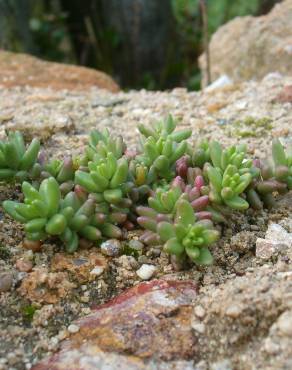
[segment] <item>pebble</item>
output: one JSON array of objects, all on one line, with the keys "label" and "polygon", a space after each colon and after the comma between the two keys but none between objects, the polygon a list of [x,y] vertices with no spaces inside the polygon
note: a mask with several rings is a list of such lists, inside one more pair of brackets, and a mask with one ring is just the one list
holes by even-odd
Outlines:
[{"label": "pebble", "polygon": [[0,293],[2,292],[6,292],[10,290],[12,286],[13,282],[13,274],[10,272],[4,272],[0,273]]},{"label": "pebble", "polygon": [[33,266],[32,262],[27,260],[19,259],[16,263],[15,265],[17,269],[21,272],[28,272],[32,271]]},{"label": "pebble", "polygon": [[195,322],[191,324],[192,328],[197,332],[201,334],[204,334],[205,332],[205,324],[204,324],[200,322]]},{"label": "pebble", "polygon": [[80,330],[79,326],[74,324],[70,324],[68,327],[68,331],[73,334],[78,332]]},{"label": "pebble", "polygon": [[42,249],[42,245],[40,241],[35,241],[27,240],[25,239],[22,244],[23,246],[23,248],[30,250],[34,252],[38,252]]},{"label": "pebble", "polygon": [[204,309],[201,305],[199,305],[195,307],[194,310],[195,315],[199,318],[202,319],[204,318],[206,313]]},{"label": "pebble", "polygon": [[230,360],[226,359],[223,359],[223,360],[216,362],[210,365],[210,370],[233,370],[232,364],[231,364]]},{"label": "pebble", "polygon": [[99,276],[104,272],[104,267],[100,266],[95,266],[90,272],[90,274],[94,275]]},{"label": "pebble", "polygon": [[259,238],[256,241],[256,257],[261,259],[264,260],[268,260],[272,257],[276,255],[281,251],[283,251],[287,249],[287,244],[282,242],[279,242],[274,240],[270,240]]},{"label": "pebble", "polygon": [[121,252],[122,248],[121,242],[119,240],[115,239],[110,239],[102,243],[100,248],[102,253],[107,256],[114,257],[119,256]]},{"label": "pebble", "polygon": [[279,318],[277,324],[279,332],[284,336],[292,337],[292,311],[285,311]]},{"label": "pebble", "polygon": [[143,243],[140,242],[140,241],[133,239],[129,241],[129,247],[138,251],[142,251],[143,247],[144,247]]},{"label": "pebble", "polygon": [[278,344],[272,341],[270,337],[268,337],[264,342],[263,350],[269,354],[272,355],[274,355],[278,353],[280,348]]},{"label": "pebble", "polygon": [[156,267],[154,265],[144,264],[136,271],[136,272],[139,277],[143,280],[148,280],[152,277],[156,270]]},{"label": "pebble", "polygon": [[226,313],[227,316],[233,318],[237,318],[241,315],[242,311],[242,307],[240,305],[234,304],[232,305],[231,305],[227,308]]}]

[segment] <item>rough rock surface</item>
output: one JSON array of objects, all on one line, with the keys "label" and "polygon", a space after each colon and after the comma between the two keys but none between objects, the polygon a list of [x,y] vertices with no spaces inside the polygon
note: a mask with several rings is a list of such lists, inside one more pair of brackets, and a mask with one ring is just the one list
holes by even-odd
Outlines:
[{"label": "rough rock surface", "polygon": [[[114,352],[112,343],[88,328],[88,344],[84,358],[86,366],[97,360],[101,369],[114,369],[115,363],[126,369],[201,370],[275,370],[291,368],[291,310],[292,294],[291,253],[278,253],[266,262],[256,257],[256,239],[265,237],[269,224],[279,224],[288,233],[292,233],[292,192],[278,197],[276,207],[269,211],[234,213],[222,231],[222,239],[213,247],[214,265],[203,268],[193,267],[181,272],[174,271],[167,255],[158,248],[147,248],[138,244],[134,254],[131,245],[137,245],[139,230],[129,232],[127,241],[122,242],[121,255],[106,256],[93,249],[81,249],[71,256],[64,254],[61,244],[49,239],[40,251],[25,250],[22,245],[23,228],[0,212],[0,272],[10,277],[9,284],[0,295],[0,369],[29,369],[65,348],[65,344],[83,337],[85,332],[81,324],[100,312],[123,325],[113,327],[110,322],[100,327],[97,319],[96,331],[103,329],[111,339],[116,338],[120,352]],[[86,91],[56,90],[28,86],[24,87],[0,88],[0,137],[4,137],[4,129],[22,130],[28,139],[35,135],[41,138],[48,155],[62,157],[70,152],[77,154],[83,150],[90,129],[107,127],[116,134],[123,134],[130,150],[137,144],[136,126],[141,122],[147,124],[170,113],[179,121],[180,127],[193,129],[192,141],[202,138],[219,140],[224,145],[241,142],[246,143],[250,154],[263,158],[271,149],[271,139],[278,136],[284,144],[292,142],[292,102],[276,98],[292,85],[292,78],[275,73],[265,76],[262,80],[231,85],[213,90],[189,93],[184,89],[176,89],[169,92],[155,92],[137,91],[112,93],[94,88]],[[141,282],[137,272],[144,265],[156,266],[154,279],[177,281],[190,280],[199,287],[199,293],[192,302],[180,305],[178,312],[173,312],[171,306],[160,307],[158,312],[171,312],[170,316],[150,316],[150,325],[133,320],[125,327],[127,310],[121,310],[114,316],[114,306],[96,308]],[[139,294],[127,301],[136,312],[153,312],[145,300]],[[19,198],[19,193],[14,187],[0,184],[0,200]],[[135,334],[142,333],[151,354],[147,359],[138,357],[142,342],[134,345]],[[147,335],[155,330],[161,334],[172,333],[171,337],[166,336],[168,345],[152,344]],[[188,333],[179,340],[185,340],[183,350],[178,354],[175,334],[183,332]],[[71,349],[69,360],[78,362],[78,350]],[[23,267],[23,260],[33,268]],[[127,348],[124,338],[130,338]],[[169,297],[165,302],[173,303]],[[183,324],[176,327],[176,321]],[[170,327],[161,324],[175,324]],[[124,327],[123,336],[119,334]]]},{"label": "rough rock surface", "polygon": [[[278,72],[292,75],[292,29],[291,25],[292,13],[292,0],[285,0],[274,7],[269,14],[258,17],[247,16],[243,17],[238,17],[219,28],[212,37],[210,43],[211,77],[213,82],[222,75],[227,75],[236,82],[252,79],[262,79],[267,73],[274,72]],[[203,76],[203,85],[205,85],[206,79],[206,63],[204,54],[198,59]]]},{"label": "rough rock surface", "polygon": [[190,323],[192,309],[191,304],[197,294],[197,286],[192,282],[154,280],[149,283],[142,283],[127,291],[110,302],[98,308],[89,315],[75,322],[79,329],[78,333],[71,335],[69,340],[65,341],[60,352],[51,358],[34,367],[34,370],[50,369],[55,370],[65,368],[85,370],[98,369],[105,369],[107,361],[103,352],[114,352],[126,355],[128,357],[114,356],[111,362],[111,369],[118,369],[122,360],[124,368],[137,369],[144,368],[143,360],[157,360],[167,361],[192,359],[196,351],[196,343]]},{"label": "rough rock surface", "polygon": [[100,88],[113,92],[117,92],[119,88],[112,78],[104,73],[99,71],[84,67],[44,61],[32,56],[25,54],[18,54],[0,50],[0,85],[5,87],[22,86],[47,87],[57,90],[63,89],[74,90],[85,90],[94,86]]}]

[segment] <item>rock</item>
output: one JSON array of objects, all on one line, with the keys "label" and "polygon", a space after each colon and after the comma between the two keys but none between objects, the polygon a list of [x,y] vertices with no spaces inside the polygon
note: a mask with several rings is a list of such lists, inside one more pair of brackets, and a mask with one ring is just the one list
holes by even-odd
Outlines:
[{"label": "rock", "polygon": [[78,332],[79,330],[80,329],[78,325],[72,324],[68,326],[68,329],[69,333],[73,334]]},{"label": "rock", "polygon": [[269,225],[265,237],[265,239],[259,238],[256,241],[256,256],[264,260],[268,260],[273,256],[292,247],[292,233],[288,233],[281,225],[273,223]]},{"label": "rock", "polygon": [[20,294],[28,299],[33,302],[44,303],[56,303],[62,298],[68,295],[71,290],[77,286],[70,282],[67,272],[48,272],[48,270],[44,268],[37,268],[25,277],[22,281],[21,285],[19,289]]},{"label": "rock", "polygon": [[214,90],[222,88],[227,86],[231,86],[233,83],[233,82],[227,75],[223,75],[221,76],[209,85],[207,86],[205,90],[206,92],[210,92]]},{"label": "rock", "polygon": [[32,262],[27,260],[20,259],[18,260],[17,261],[15,265],[17,269],[21,272],[29,272],[31,271],[33,266]]},{"label": "rock", "polygon": [[13,274],[10,272],[1,272],[0,275],[0,293],[9,291],[11,289],[13,282]]},{"label": "rock", "polygon": [[285,86],[283,89],[275,99],[276,102],[287,103],[292,103],[292,85],[287,85],[289,86]]},{"label": "rock", "polygon": [[[261,79],[267,74],[271,72],[278,72],[288,75],[292,74],[291,22],[292,16],[292,0],[286,0],[275,6],[268,15],[257,17],[248,16],[242,17],[237,17],[221,27],[214,33],[211,39],[210,44],[211,76],[212,80],[214,81],[223,75],[227,75],[235,82],[239,82],[254,79]],[[199,63],[203,77],[202,82],[204,87],[206,84],[206,59],[204,53],[199,59]]]},{"label": "rock", "polygon": [[130,248],[135,250],[140,251],[142,250],[144,246],[143,243],[138,240],[133,239],[129,241],[129,246]]},{"label": "rock", "polygon": [[110,239],[102,243],[100,249],[103,254],[110,257],[116,257],[120,255],[122,248],[121,242],[119,240],[115,239]]},{"label": "rock", "polygon": [[51,369],[76,368],[80,370],[107,369],[128,369],[132,370],[145,369],[164,369],[165,360],[169,362],[165,369],[193,369],[187,360],[192,358],[196,351],[196,340],[191,329],[190,320],[192,309],[191,303],[197,295],[197,286],[191,281],[152,280],[154,281],[141,283],[118,296],[111,301],[98,307],[89,315],[76,321],[74,325],[79,326],[79,331],[71,335],[69,339],[62,344],[60,352],[34,366],[33,370]]},{"label": "rock", "polygon": [[42,243],[39,241],[35,241],[24,239],[23,243],[22,244],[23,248],[28,249],[26,250],[31,250],[33,252],[37,252],[41,251],[42,247]]},{"label": "rock", "polygon": [[267,260],[276,255],[281,251],[287,249],[287,244],[281,242],[270,240],[259,238],[256,241],[256,257],[257,257],[263,260]]},{"label": "rock", "polygon": [[201,319],[203,319],[205,317],[206,313],[206,312],[203,307],[199,305],[200,306],[196,306],[194,309],[194,313],[196,316],[197,317]]},{"label": "rock", "polygon": [[279,331],[281,335],[287,336],[292,338],[292,311],[286,311],[280,316],[277,322],[277,326]]},{"label": "rock", "polygon": [[14,53],[0,50],[0,85],[5,87],[22,86],[27,86],[51,88],[54,90],[68,89],[69,90],[86,90],[93,86],[113,92],[117,92],[119,88],[112,78],[104,73],[96,70],[84,67],[44,61],[32,56],[25,54]]},{"label": "rock", "polygon": [[51,263],[51,270],[58,272],[62,271],[69,272],[74,280],[78,281],[78,283],[83,284],[87,282],[95,280],[96,276],[100,275],[108,268],[108,264],[106,259],[100,252],[100,248],[92,248],[89,250],[80,250],[76,251],[73,255],[66,253],[58,253],[53,256]]},{"label": "rock", "polygon": [[213,363],[210,366],[210,370],[233,370],[232,364],[231,364],[230,360],[226,359],[224,359],[224,360]]},{"label": "rock", "polygon": [[90,272],[90,274],[97,276],[103,275],[101,274],[104,272],[104,268],[101,266],[98,266],[94,267]]},{"label": "rock", "polygon": [[136,272],[139,277],[143,280],[148,280],[152,277],[156,270],[156,267],[154,265],[144,264],[136,271]]},{"label": "rock", "polygon": [[227,307],[226,312],[226,316],[227,316],[234,319],[238,318],[242,313],[243,309],[240,305],[234,303],[234,304],[231,305]]}]

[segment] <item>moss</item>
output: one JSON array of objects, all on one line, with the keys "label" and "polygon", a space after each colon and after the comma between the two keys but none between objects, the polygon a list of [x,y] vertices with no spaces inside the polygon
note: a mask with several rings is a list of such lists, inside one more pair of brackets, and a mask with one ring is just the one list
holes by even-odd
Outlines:
[{"label": "moss", "polygon": [[241,120],[237,120],[233,122],[232,126],[226,127],[227,133],[230,137],[239,137],[243,138],[250,137],[259,137],[267,134],[267,132],[273,128],[272,121],[269,117],[263,117],[258,119],[250,116],[248,116]]}]

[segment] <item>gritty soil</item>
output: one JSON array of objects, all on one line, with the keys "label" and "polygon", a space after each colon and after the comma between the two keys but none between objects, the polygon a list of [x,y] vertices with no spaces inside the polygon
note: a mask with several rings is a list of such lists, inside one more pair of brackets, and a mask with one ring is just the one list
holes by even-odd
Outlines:
[{"label": "gritty soil", "polygon": [[[21,226],[0,213],[0,272],[7,272],[6,283],[12,285],[9,291],[0,294],[0,369],[29,369],[41,359],[57,350],[60,344],[70,333],[70,326],[74,320],[91,312],[91,307],[103,303],[141,281],[135,271],[144,263],[156,266],[155,278],[183,280],[192,280],[198,283],[200,292],[193,305],[194,310],[192,324],[199,345],[193,360],[193,369],[201,370],[256,369],[292,369],[291,357],[292,293],[291,250],[264,263],[255,256],[256,239],[264,238],[269,222],[280,223],[291,233],[292,199],[291,193],[277,198],[277,208],[270,211],[235,213],[230,217],[228,225],[222,228],[222,239],[212,248],[215,261],[213,266],[202,268],[191,266],[185,271],[176,272],[170,263],[167,255],[158,248],[144,248],[133,255],[122,254],[116,257],[103,257],[97,248],[88,250],[82,248],[70,258],[63,253],[61,243],[51,240],[47,241],[40,252],[33,252],[22,248],[23,231]],[[18,129],[25,133],[27,138],[34,136],[41,138],[49,156],[62,157],[70,152],[77,154],[83,150],[90,129],[108,127],[112,132],[123,135],[130,148],[134,148],[137,141],[136,125],[140,122],[147,123],[171,113],[180,121],[180,127],[190,127],[194,130],[192,140],[203,138],[219,140],[223,145],[241,141],[247,143],[250,153],[258,157],[264,157],[270,150],[271,139],[279,136],[285,143],[292,142],[292,103],[276,101],[285,86],[291,85],[292,79],[276,74],[266,76],[260,83],[251,82],[207,92],[188,93],[185,89],[178,89],[168,92],[148,92],[144,91],[112,94],[95,88],[85,92],[57,91],[28,87],[0,88],[0,134],[4,134],[4,129]],[[12,186],[1,185],[0,200],[20,198],[20,192]],[[122,246],[127,247],[130,240],[137,240],[140,234],[138,230],[125,235]],[[90,274],[95,265],[101,266],[101,275]]]}]

